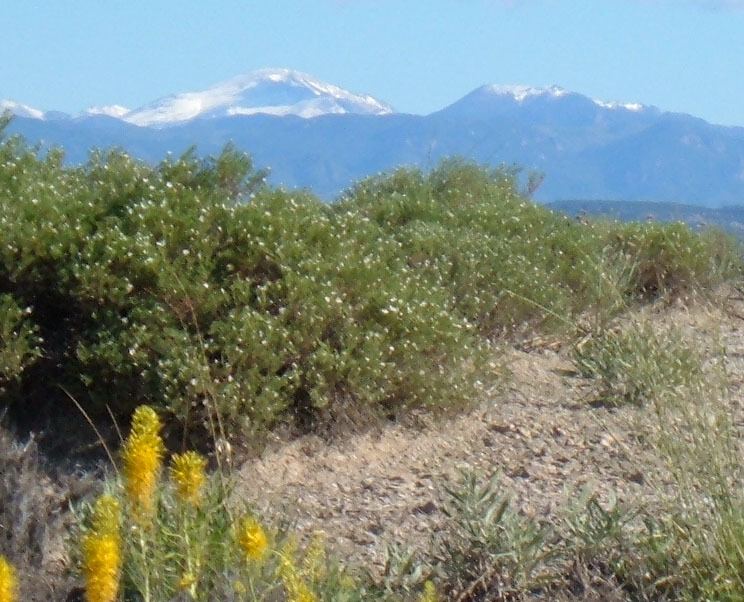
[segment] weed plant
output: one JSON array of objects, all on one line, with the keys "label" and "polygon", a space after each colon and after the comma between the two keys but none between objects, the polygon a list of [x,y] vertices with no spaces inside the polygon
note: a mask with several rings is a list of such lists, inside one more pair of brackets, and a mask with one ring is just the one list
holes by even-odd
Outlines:
[{"label": "weed plant", "polygon": [[[647,406],[646,423],[635,425],[642,437],[656,449],[673,478],[672,493],[660,491],[660,499],[665,501],[653,515],[643,515],[643,529],[627,529],[617,519],[610,522],[616,526],[598,538],[596,531],[591,539],[605,543],[598,549],[590,549],[590,563],[583,552],[584,564],[597,564],[596,558],[601,558],[602,570],[621,586],[632,599],[731,600],[744,599],[743,561],[744,541],[743,537],[744,475],[742,471],[740,434],[736,428],[736,405],[730,397],[729,378],[725,371],[725,350],[721,349],[708,363],[693,348],[693,344],[674,329],[659,330],[647,322],[630,322],[621,328],[605,330],[577,347],[573,357],[584,374],[598,381],[601,400],[614,405],[629,403]],[[574,532],[586,532],[586,523],[578,530],[573,522]]]},{"label": "weed plant", "polygon": [[141,600],[145,602],[166,602],[180,595],[194,601],[229,600],[239,601],[284,600],[295,602],[363,600],[363,591],[351,575],[329,555],[321,534],[301,548],[288,527],[270,528],[249,510],[229,501],[232,497],[229,476],[218,473],[207,475],[205,458],[194,452],[173,455],[167,477],[164,471],[160,419],[149,406],[139,406],[134,413],[131,430],[123,445],[119,477],[109,481],[106,492],[81,511],[80,549],[78,554],[87,602],[112,602],[116,600]]}]

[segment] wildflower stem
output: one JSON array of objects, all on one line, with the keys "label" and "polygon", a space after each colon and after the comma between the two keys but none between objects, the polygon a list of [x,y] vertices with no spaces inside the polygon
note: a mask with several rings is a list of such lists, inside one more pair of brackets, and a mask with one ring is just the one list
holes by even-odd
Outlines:
[{"label": "wildflower stem", "polygon": [[184,509],[183,523],[184,527],[184,535],[186,550],[186,558],[187,572],[191,579],[188,588],[189,594],[193,600],[197,600],[197,575],[192,550],[190,535],[191,523],[188,510]]},{"label": "wildflower stem", "polygon": [[152,602],[150,583],[150,572],[148,558],[148,547],[144,532],[144,529],[140,528],[140,536],[139,541],[142,554],[144,570],[143,575],[144,582],[143,585],[144,589],[143,596],[143,602]]}]

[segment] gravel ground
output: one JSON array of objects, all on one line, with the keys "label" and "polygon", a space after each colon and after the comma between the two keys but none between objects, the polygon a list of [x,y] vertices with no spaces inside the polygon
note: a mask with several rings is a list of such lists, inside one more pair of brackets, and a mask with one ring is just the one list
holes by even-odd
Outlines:
[{"label": "gravel ground", "polygon": [[[394,542],[415,546],[424,543],[443,520],[443,486],[455,483],[462,471],[474,471],[486,478],[496,474],[524,513],[549,521],[585,488],[590,488],[605,500],[614,495],[619,502],[652,502],[668,485],[658,459],[638,435],[640,425],[653,419],[635,406],[614,409],[592,406],[593,384],[578,376],[568,358],[569,350],[556,343],[540,345],[527,351],[510,349],[505,357],[510,376],[499,392],[490,395],[477,407],[461,415],[414,426],[392,424],[372,432],[350,436],[329,444],[311,435],[267,450],[261,458],[247,462],[239,471],[238,495],[269,515],[290,514],[302,535],[323,531],[330,546],[351,562],[380,567],[385,545]],[[744,378],[744,299],[737,291],[727,289],[712,302],[695,302],[690,310],[682,303],[649,307],[640,312],[661,326],[673,324],[682,328],[692,343],[711,356],[724,346],[732,380],[733,401],[739,405]]]}]

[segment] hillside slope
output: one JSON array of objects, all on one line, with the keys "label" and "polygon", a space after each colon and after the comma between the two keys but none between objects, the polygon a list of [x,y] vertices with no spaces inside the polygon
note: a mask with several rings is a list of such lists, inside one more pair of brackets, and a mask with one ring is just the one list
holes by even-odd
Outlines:
[{"label": "hillside slope", "polygon": [[[252,500],[268,515],[293,515],[302,533],[325,532],[330,543],[348,557],[381,570],[386,546],[393,543],[424,547],[445,521],[445,487],[455,487],[464,473],[474,472],[483,480],[499,475],[504,493],[510,493],[521,511],[540,521],[555,522],[557,514],[576,501],[582,489],[596,493],[602,501],[617,500],[622,506],[655,503],[671,481],[657,452],[642,441],[640,433],[658,423],[651,408],[592,406],[596,391],[591,380],[580,377],[570,359],[570,345],[538,340],[533,347],[511,349],[500,359],[510,375],[503,387],[491,391],[478,407],[467,413],[437,422],[427,418],[407,424],[394,425],[329,444],[312,435],[286,444],[277,444],[257,460],[249,461],[241,468],[238,495]],[[744,383],[744,298],[728,288],[713,301],[686,305],[648,307],[624,319],[649,319],[658,330],[670,326],[681,329],[689,340],[715,358],[718,343],[727,351],[731,398],[738,399]],[[731,408],[741,420],[743,408],[737,403]]]}]

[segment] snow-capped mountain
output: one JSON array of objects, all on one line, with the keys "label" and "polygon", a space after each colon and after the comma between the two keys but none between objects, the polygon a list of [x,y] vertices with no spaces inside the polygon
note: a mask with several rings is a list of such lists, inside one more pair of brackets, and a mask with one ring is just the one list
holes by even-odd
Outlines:
[{"label": "snow-capped mountain", "polygon": [[[383,115],[395,113],[391,106],[371,96],[356,94],[317,79],[307,74],[287,69],[262,69],[224,81],[205,90],[179,93],[163,97],[133,110],[118,104],[89,107],[77,117],[106,116],[144,127],[165,127],[184,123],[197,118],[211,118],[259,114],[282,116],[292,115],[308,118],[329,114],[350,114]],[[542,87],[490,84],[476,89],[442,111],[478,110],[486,104],[492,111],[532,105],[540,102],[574,98],[602,109],[623,110],[638,112],[653,108],[641,104],[591,99],[558,86]],[[7,110],[18,116],[39,119],[70,118],[67,114],[54,111],[47,112],[10,100],[1,100],[0,111]]]},{"label": "snow-capped mountain", "polygon": [[328,114],[344,114],[348,113],[381,115],[393,112],[392,107],[370,96],[359,95],[316,79],[306,74],[286,69],[266,69],[233,78],[202,91],[181,93],[165,97],[119,116],[126,121],[140,126],[163,127],[185,122],[197,118],[211,118],[237,115],[268,114],[281,116],[292,115],[307,118]]},{"label": "snow-capped mountain", "polygon": [[570,91],[558,86],[538,87],[519,85],[502,85],[490,84],[478,88],[442,110],[441,113],[463,116],[470,114],[480,114],[503,115],[511,113],[542,115],[549,113],[562,114],[571,113],[574,118],[582,116],[590,120],[607,111],[608,118],[616,117],[610,113],[615,112],[624,113],[629,112],[638,113],[658,111],[655,107],[634,103],[600,100]]},{"label": "snow-capped mountain", "polygon": [[[555,85],[548,87],[537,87],[522,85],[508,85],[490,84],[477,89],[473,94],[507,97],[520,104],[537,99],[560,99],[570,95],[582,96],[576,93]],[[599,107],[609,109],[627,110],[636,112],[651,108],[639,103],[630,103],[592,98],[592,102]]]},{"label": "snow-capped mountain", "polygon": [[[303,73],[287,69],[263,69],[244,75],[238,76],[201,91],[185,92],[166,96],[133,110],[117,104],[87,108],[79,117],[106,116],[122,120],[138,126],[160,128],[184,123],[197,118],[213,118],[240,115],[266,114],[280,116],[295,115],[306,119],[328,114],[350,114],[383,115],[395,112],[391,106],[371,96],[356,94]],[[7,110],[18,116],[43,120],[50,116],[43,111],[9,100],[2,100],[0,104],[0,112]],[[59,117],[65,114],[55,112],[52,116]]]},{"label": "snow-capped mountain", "polygon": [[91,148],[119,147],[144,160],[159,161],[167,152],[180,153],[194,146],[204,155],[219,153],[228,141],[252,155],[256,166],[270,167],[274,184],[310,188],[328,200],[362,177],[404,165],[432,167],[442,158],[456,156],[490,165],[510,164],[543,172],[547,178],[537,194],[538,200],[579,199],[605,199],[684,202],[703,205],[744,204],[744,129],[714,125],[689,115],[668,113],[649,105],[599,100],[555,86],[545,87],[490,85],[480,87],[441,110],[425,116],[395,113],[391,107],[370,96],[361,96],[291,70],[271,69],[237,77],[203,91],[173,95],[133,110],[117,105],[95,107],[75,117],[5,101],[0,106],[17,114],[8,130],[24,135],[30,142],[62,146],[69,162],[84,162]]}]

